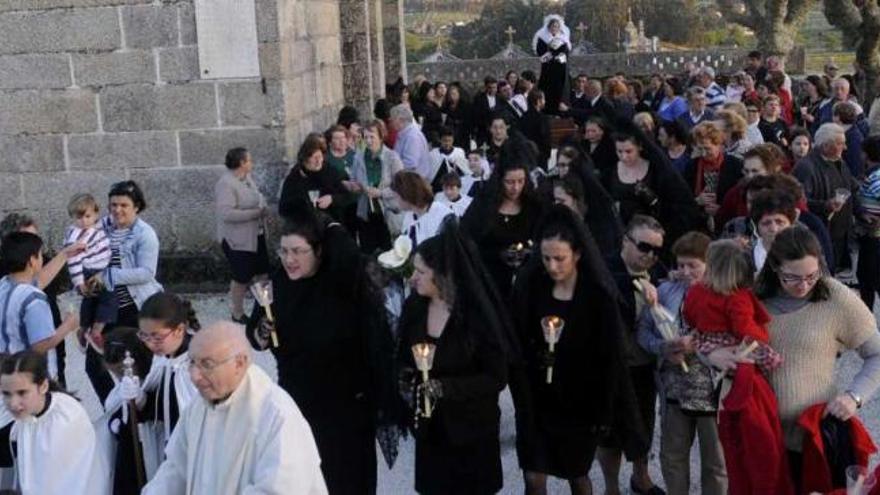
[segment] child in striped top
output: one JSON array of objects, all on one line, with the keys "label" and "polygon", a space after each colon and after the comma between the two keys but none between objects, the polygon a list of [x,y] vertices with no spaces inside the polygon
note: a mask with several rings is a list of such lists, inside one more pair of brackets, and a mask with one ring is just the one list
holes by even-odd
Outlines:
[{"label": "child in striped top", "polygon": [[80,309],[80,330],[77,334],[80,345],[85,345],[84,332],[89,329],[92,336],[101,335],[105,324],[115,323],[117,315],[117,303],[114,293],[106,288],[100,275],[108,266],[111,260],[111,250],[109,241],[99,221],[99,205],[91,194],[75,194],[68,204],[68,212],[74,223],[65,230],[65,246],[79,242],[86,243],[86,250],[68,259],[68,268],[72,283],[83,297]]}]

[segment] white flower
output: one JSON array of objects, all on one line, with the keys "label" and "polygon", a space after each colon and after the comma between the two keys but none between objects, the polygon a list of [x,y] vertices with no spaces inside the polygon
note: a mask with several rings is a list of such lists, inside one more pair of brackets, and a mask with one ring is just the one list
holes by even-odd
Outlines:
[{"label": "white flower", "polygon": [[392,249],[380,254],[378,258],[379,264],[385,268],[392,269],[398,268],[408,261],[413,249],[411,238],[405,235],[400,235],[395,241]]}]

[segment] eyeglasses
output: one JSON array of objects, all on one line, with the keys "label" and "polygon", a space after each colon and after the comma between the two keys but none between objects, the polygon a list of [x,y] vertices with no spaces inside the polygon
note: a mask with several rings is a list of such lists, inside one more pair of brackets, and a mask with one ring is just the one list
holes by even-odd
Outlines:
[{"label": "eyeglasses", "polygon": [[786,273],[779,271],[778,275],[781,282],[787,285],[797,285],[804,283],[811,285],[816,283],[820,279],[822,275],[820,271],[817,271],[811,274],[804,276]]},{"label": "eyeglasses", "polygon": [[161,335],[157,335],[141,331],[137,332],[137,336],[142,342],[147,343],[155,343],[157,344],[162,342],[166,339],[172,334],[174,330],[173,329]]},{"label": "eyeglasses", "polygon": [[300,258],[314,251],[310,248],[289,248],[281,247],[276,250],[276,253],[281,259],[285,259],[289,257]]},{"label": "eyeglasses", "polygon": [[647,242],[640,242],[635,240],[630,234],[626,234],[625,238],[630,242],[642,253],[647,255],[649,254],[658,257],[662,254],[663,246],[656,246]]},{"label": "eyeglasses", "polygon": [[209,358],[200,360],[190,360],[188,364],[189,369],[196,368],[201,372],[206,374],[210,374],[217,368],[233,360],[241,354],[234,354],[219,361],[215,361]]}]

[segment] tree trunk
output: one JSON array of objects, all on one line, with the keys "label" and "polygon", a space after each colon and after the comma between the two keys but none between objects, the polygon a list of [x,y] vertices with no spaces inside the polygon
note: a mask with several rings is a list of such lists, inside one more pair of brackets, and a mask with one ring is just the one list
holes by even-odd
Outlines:
[{"label": "tree trunk", "polygon": [[880,78],[880,11],[877,0],[825,0],[824,10],[829,23],[845,32],[853,33],[856,40],[856,62],[865,73],[865,94],[861,95],[864,108],[867,112],[878,93],[877,83]]}]

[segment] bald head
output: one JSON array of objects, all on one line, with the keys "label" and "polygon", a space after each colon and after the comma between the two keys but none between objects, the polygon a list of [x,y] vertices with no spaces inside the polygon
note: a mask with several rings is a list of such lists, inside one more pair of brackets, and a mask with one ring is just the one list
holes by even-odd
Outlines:
[{"label": "bald head", "polygon": [[245,336],[245,331],[242,326],[228,321],[220,321],[210,325],[195,334],[189,348],[189,353],[191,362],[190,375],[199,392],[206,400],[213,401],[223,400],[235,390],[243,379],[251,363],[250,346]]}]

